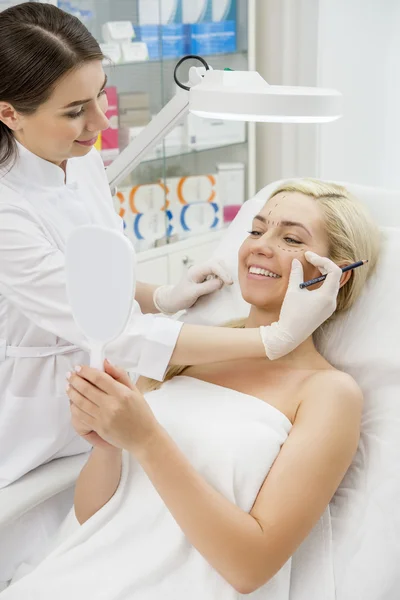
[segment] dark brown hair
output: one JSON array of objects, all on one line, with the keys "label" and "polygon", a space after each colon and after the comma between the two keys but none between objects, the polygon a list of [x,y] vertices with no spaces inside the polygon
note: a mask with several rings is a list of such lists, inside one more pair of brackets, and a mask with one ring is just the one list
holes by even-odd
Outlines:
[{"label": "dark brown hair", "polygon": [[[10,103],[18,113],[28,115],[34,113],[38,107],[49,99],[58,80],[71,70],[79,67],[85,62],[104,59],[98,43],[79,19],[63,11],[52,5],[35,2],[26,2],[0,12],[0,101]],[[0,167],[13,162],[18,154],[13,132],[0,120]]]}]

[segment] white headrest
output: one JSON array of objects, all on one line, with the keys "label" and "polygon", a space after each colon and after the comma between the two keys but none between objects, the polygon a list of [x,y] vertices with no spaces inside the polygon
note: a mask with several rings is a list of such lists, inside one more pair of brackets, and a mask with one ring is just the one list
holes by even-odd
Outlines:
[{"label": "white headrest", "polygon": [[[383,252],[376,272],[366,286],[360,299],[350,311],[337,319],[330,328],[321,348],[322,352],[333,365],[352,375],[361,387],[365,398],[360,445],[353,463],[330,505],[332,515],[334,566],[338,600],[398,598],[400,591],[399,565],[400,561],[400,474],[400,311],[398,307],[400,299],[400,192],[395,192],[344,184],[357,197],[366,203],[384,232],[385,238]],[[196,303],[184,320],[192,322],[219,324],[248,314],[249,307],[241,298],[238,283]],[[216,253],[227,261],[235,277],[237,270],[237,251],[246,235],[253,216],[263,205],[277,184],[265,187],[253,200],[247,201],[226,233]]]},{"label": "white headrest", "polygon": [[350,311],[337,319],[329,329],[321,347],[322,354],[335,366],[353,376],[363,390],[365,402],[362,421],[360,444],[354,461],[331,503],[336,571],[341,593],[338,597],[371,599],[399,597],[400,528],[399,510],[400,488],[400,313],[398,306],[400,295],[399,261],[400,251],[400,228],[383,228],[386,237],[383,254],[376,272],[369,281],[360,299]]},{"label": "white headrest", "polygon": [[[253,198],[244,203],[234,220],[228,228],[214,254],[225,261],[234,280],[233,286],[226,287],[210,296],[201,298],[196,305],[181,318],[188,323],[219,325],[234,319],[247,316],[250,307],[242,298],[238,284],[237,275],[237,254],[240,246],[248,234],[254,215],[258,213],[273,192],[282,182],[278,181],[270,184],[264,188]],[[367,206],[375,221],[381,226],[400,227],[400,191],[396,191],[337,182],[345,187],[357,198]]]}]

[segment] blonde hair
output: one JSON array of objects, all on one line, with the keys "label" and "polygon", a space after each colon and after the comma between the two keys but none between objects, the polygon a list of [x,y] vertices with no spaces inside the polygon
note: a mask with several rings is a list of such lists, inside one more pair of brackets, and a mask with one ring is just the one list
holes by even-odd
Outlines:
[{"label": "blonde hair", "polygon": [[352,271],[352,275],[348,282],[339,290],[335,315],[350,308],[360,295],[366,281],[374,271],[379,257],[381,244],[381,235],[379,229],[366,209],[346,188],[337,184],[313,179],[303,179],[293,180],[282,183],[273,193],[269,199],[282,192],[298,192],[314,199],[317,203],[322,213],[328,239],[328,257],[338,265],[350,264],[365,259],[369,262],[362,267]]},{"label": "blonde hair", "polygon": [[[375,269],[379,256],[381,244],[381,237],[379,229],[363,205],[342,186],[337,184],[313,179],[302,179],[285,181],[275,190],[268,200],[282,192],[297,192],[314,199],[318,204],[322,213],[328,239],[328,257],[337,264],[341,265],[350,264],[365,259],[369,262],[361,268],[352,271],[352,275],[348,282],[340,288],[337,300],[337,307],[329,322],[341,312],[349,309],[360,295],[366,281]],[[188,366],[174,365],[168,368],[164,381],[170,380],[174,377],[182,374]],[[146,379],[146,391],[150,391],[160,388],[163,383],[155,380]],[[223,326],[237,328],[244,328],[246,319],[229,322]],[[323,332],[322,325],[318,331],[319,337]]]}]

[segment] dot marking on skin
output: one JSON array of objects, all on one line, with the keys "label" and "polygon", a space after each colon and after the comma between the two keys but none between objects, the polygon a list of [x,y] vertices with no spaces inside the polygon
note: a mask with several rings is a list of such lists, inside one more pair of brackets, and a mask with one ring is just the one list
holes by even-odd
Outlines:
[{"label": "dot marking on skin", "polygon": [[297,253],[301,251],[299,250],[291,249],[293,250],[286,249],[279,245],[278,246],[279,248],[284,251]]}]

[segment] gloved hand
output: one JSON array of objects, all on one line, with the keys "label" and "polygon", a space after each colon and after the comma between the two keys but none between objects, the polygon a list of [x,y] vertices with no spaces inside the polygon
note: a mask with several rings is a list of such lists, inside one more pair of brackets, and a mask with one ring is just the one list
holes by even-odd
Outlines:
[{"label": "gloved hand", "polygon": [[274,322],[270,326],[260,327],[261,336],[268,358],[272,360],[277,359],[291,352],[304,341],[324,322],[332,315],[336,308],[337,296],[342,272],[341,268],[327,258],[321,257],[308,250],[305,254],[306,260],[318,268],[326,277],[320,288],[312,291],[306,288],[300,289],[299,284],[303,282],[303,270],[301,262],[296,259],[293,260],[291,272],[287,291],[282,306],[278,323]]},{"label": "gloved hand", "polygon": [[233,282],[226,266],[222,260],[218,259],[211,259],[203,263],[190,267],[186,272],[179,283],[175,285],[166,285],[158,287],[153,294],[153,300],[154,304],[159,311],[165,314],[174,314],[180,310],[187,309],[194,305],[198,298],[204,295],[209,294],[221,288],[224,284],[231,285]]}]

